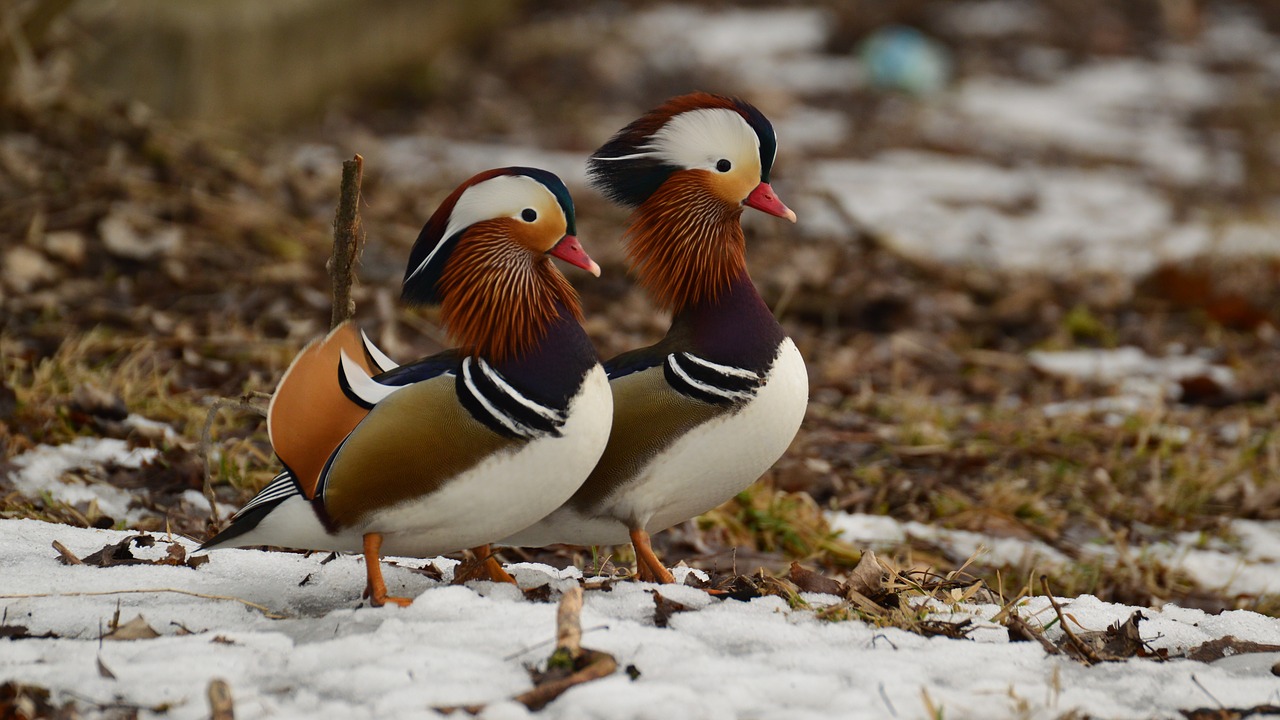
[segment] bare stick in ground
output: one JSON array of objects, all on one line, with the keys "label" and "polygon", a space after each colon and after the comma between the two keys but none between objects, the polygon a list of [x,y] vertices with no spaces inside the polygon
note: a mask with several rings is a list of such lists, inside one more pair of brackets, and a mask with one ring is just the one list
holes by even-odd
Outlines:
[{"label": "bare stick in ground", "polygon": [[580,644],[582,633],[580,619],[583,597],[583,588],[575,586],[564,593],[557,614],[557,647],[548,660],[548,669],[535,679],[535,687],[513,699],[536,712],[573,686],[611,675],[618,669],[616,661],[611,654],[582,648]]},{"label": "bare stick in ground", "polygon": [[333,299],[330,328],[335,327],[354,316],[356,306],[350,292],[354,283],[354,272],[363,242],[359,211],[363,170],[363,158],[358,154],[352,160],[343,162],[343,169],[339,202],[333,224],[334,238],[333,253],[328,265],[328,269],[332,287]]},{"label": "bare stick in ground", "polygon": [[210,681],[207,691],[210,707],[210,720],[234,720],[234,705],[229,684],[224,680],[216,678]]},{"label": "bare stick in ground", "polygon": [[[579,585],[564,592],[557,613],[556,648],[549,658],[546,671],[533,673],[535,687],[513,699],[535,712],[541,709],[574,686],[611,675],[617,670],[617,662],[611,654],[582,648],[580,644],[582,633],[580,618],[583,601],[583,590]],[[483,711],[484,705],[462,707],[436,708],[447,714],[460,710],[474,715]]]}]

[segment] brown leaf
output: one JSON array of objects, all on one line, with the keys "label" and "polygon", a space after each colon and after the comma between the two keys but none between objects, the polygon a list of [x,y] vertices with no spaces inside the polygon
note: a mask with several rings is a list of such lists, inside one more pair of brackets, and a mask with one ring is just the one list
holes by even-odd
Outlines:
[{"label": "brown leaf", "polygon": [[207,691],[210,707],[210,720],[234,720],[234,703],[229,684],[224,680],[216,678],[210,681]]},{"label": "brown leaf", "polygon": [[171,543],[167,552],[167,557],[162,560],[158,561],[160,564],[176,566],[185,564],[186,558],[186,552],[184,547],[177,543]]},{"label": "brown leaf", "polygon": [[884,584],[886,572],[872,551],[868,550],[864,552],[858,564],[852,572],[846,584],[847,589],[852,590],[865,596],[874,599],[885,594]]},{"label": "brown leaf", "polygon": [[0,639],[13,639],[11,640],[25,639],[58,638],[59,636],[51,632],[39,635],[35,635],[31,634],[29,628],[19,625],[0,625]]},{"label": "brown leaf", "polygon": [[415,565],[401,565],[387,561],[388,563],[404,569],[410,572],[424,576],[435,581],[443,581],[443,573],[433,562],[420,567]]},{"label": "brown leaf", "polygon": [[126,538],[117,543],[111,544],[81,559],[77,559],[64,547],[59,548],[60,544],[55,541],[55,546],[62,555],[62,561],[66,564],[73,564],[70,559],[76,559],[77,563],[99,567],[107,567],[131,565],[152,565],[185,566],[193,569],[209,561],[209,557],[205,555],[188,558],[184,547],[178,543],[170,543],[166,557],[161,559],[145,559],[136,557],[132,551],[132,547],[151,547],[155,545],[155,538],[149,535],[137,534]]},{"label": "brown leaf", "polygon": [[1044,636],[1043,632],[1027,623],[1024,619],[1012,612],[1005,616],[1004,621],[1011,642],[1026,642],[1033,641],[1038,642],[1048,655],[1057,655],[1061,652],[1055,645]]},{"label": "brown leaf", "polygon": [[148,535],[139,534],[125,538],[119,542],[105,546],[100,550],[81,559],[83,564],[99,567],[108,567],[124,565],[155,564],[159,561],[146,560],[135,557],[130,549],[135,542],[138,547],[152,547],[155,542],[154,538]]},{"label": "brown leaf", "polygon": [[951,621],[935,619],[925,619],[913,628],[913,631],[925,637],[941,636],[953,639],[964,639],[976,629],[969,617],[959,621]]},{"label": "brown leaf", "polygon": [[[23,684],[15,681],[8,681],[0,685],[0,718],[37,718],[58,717],[68,709],[64,705],[61,709],[51,703],[49,690],[39,686]],[[75,702],[68,701],[68,707]]]},{"label": "brown leaf", "polygon": [[1077,633],[1076,638],[1088,648],[1097,660],[1106,661],[1118,661],[1136,657],[1146,657],[1145,647],[1139,631],[1139,623],[1146,618],[1140,611],[1134,611],[1127,621],[1115,623],[1102,631],[1089,631]]},{"label": "brown leaf", "polygon": [[1195,405],[1221,406],[1229,404],[1234,399],[1233,394],[1228,388],[1224,387],[1214,378],[1207,373],[1179,378],[1178,382],[1181,388],[1180,402]]},{"label": "brown leaf", "polygon": [[1267,704],[1255,706],[1251,708],[1202,708],[1178,711],[1189,720],[1241,720],[1255,716],[1262,717],[1280,714],[1280,706]]},{"label": "brown leaf", "polygon": [[742,601],[747,601],[760,597],[764,594],[752,578],[742,575],[726,575],[715,580],[707,592],[720,599],[732,599]]},{"label": "brown leaf", "polygon": [[687,605],[667,598],[655,589],[648,592],[653,595],[655,605],[654,614],[654,622],[656,627],[665,628],[669,626],[669,621],[672,616],[677,613],[686,611],[690,609]]},{"label": "brown leaf", "polygon": [[1183,657],[1200,662],[1210,662],[1227,657],[1241,654],[1280,651],[1280,645],[1264,644],[1246,640],[1242,640],[1233,636],[1224,636],[1224,637],[1208,641],[1187,651]]},{"label": "brown leaf", "polygon": [[522,590],[523,594],[527,600],[534,602],[545,603],[551,600],[553,593],[550,583],[545,584]]},{"label": "brown leaf", "polygon": [[845,589],[844,584],[831,578],[805,568],[793,561],[789,569],[788,579],[802,591],[839,596],[843,596]]},{"label": "brown leaf", "polygon": [[153,639],[161,636],[145,620],[142,616],[138,615],[133,619],[120,625],[109,633],[103,636],[103,640],[130,640]]}]

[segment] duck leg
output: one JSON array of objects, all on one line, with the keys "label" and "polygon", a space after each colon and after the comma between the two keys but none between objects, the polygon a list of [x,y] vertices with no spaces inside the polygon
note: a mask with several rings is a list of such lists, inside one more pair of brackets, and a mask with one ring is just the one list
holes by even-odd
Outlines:
[{"label": "duck leg", "polygon": [[495,582],[503,582],[517,585],[516,581],[510,574],[505,571],[488,544],[470,549],[474,557],[463,562],[455,572],[453,584],[459,584],[474,580],[487,580]]},{"label": "duck leg", "polygon": [[389,602],[404,607],[409,606],[412,602],[411,598],[388,596],[385,584],[382,576],[380,564],[380,550],[382,542],[382,537],[380,533],[366,533],[363,538],[363,552],[365,560],[367,573],[367,584],[364,594],[376,608]]},{"label": "duck leg", "polygon": [[630,535],[637,559],[637,577],[642,581],[666,584],[671,584],[675,582],[673,575],[663,565],[652,549],[649,534],[644,529],[636,528],[630,530]]},{"label": "duck leg", "polygon": [[473,549],[472,552],[476,554],[477,559],[482,559],[484,566],[484,573],[488,579],[494,582],[503,582],[516,585],[517,583],[513,576],[506,572],[501,563],[497,560],[495,552],[491,551],[490,545],[486,544]]}]

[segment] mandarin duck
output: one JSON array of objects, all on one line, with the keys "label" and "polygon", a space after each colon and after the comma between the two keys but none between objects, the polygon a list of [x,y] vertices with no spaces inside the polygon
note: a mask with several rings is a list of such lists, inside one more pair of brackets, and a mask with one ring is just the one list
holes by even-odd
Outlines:
[{"label": "mandarin duck", "polygon": [[503,540],[504,544],[538,546],[554,543],[585,545],[633,544],[640,580],[670,583],[674,579],[651,549],[650,535],[721,505],[759,478],[785,451],[796,434],[807,407],[808,379],[804,361],[754,287],[745,263],[745,238],[739,221],[745,205],[795,222],[795,214],[776,197],[768,181],[776,150],[776,136],[766,116],[745,101],[703,93],[675,97],[622,129],[588,160],[591,182],[611,199],[634,210],[625,237],[627,259],[642,288],[673,317],[668,334],[656,344],[624,353],[605,363],[614,399],[613,428],[602,458],[582,486],[562,507],[536,524]]},{"label": "mandarin duck", "polygon": [[566,188],[556,175],[538,169],[513,167],[482,172],[456,188],[427,222],[412,248],[401,295],[412,304],[439,304],[443,324],[458,347],[399,367],[348,322],[300,352],[282,379],[268,409],[268,436],[285,469],[201,549],[262,545],[363,553],[367,569],[366,595],[374,605],[410,603],[408,599],[388,596],[378,563],[381,554],[425,557],[487,545],[551,513],[577,490],[604,450],[611,421],[611,397],[605,373],[585,332],[576,291],[548,259],[553,256],[598,275],[600,271],[575,238],[574,206]]}]

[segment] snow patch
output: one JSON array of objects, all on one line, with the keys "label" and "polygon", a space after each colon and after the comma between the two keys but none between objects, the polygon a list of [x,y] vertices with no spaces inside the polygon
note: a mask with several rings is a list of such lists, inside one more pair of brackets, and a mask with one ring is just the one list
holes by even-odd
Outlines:
[{"label": "snow patch", "polygon": [[[180,720],[208,717],[205,689],[213,677],[228,681],[238,717],[431,717],[436,706],[491,702],[481,718],[529,718],[531,713],[507,700],[531,686],[525,666],[542,662],[554,644],[555,604],[529,602],[516,589],[478,582],[464,588],[445,585],[403,567],[424,561],[396,559],[384,569],[392,592],[417,597],[410,608],[357,608],[364,577],[361,559],[346,555],[321,565],[324,556],[242,550],[218,551],[199,569],[167,566],[71,567],[59,564],[49,543],[57,539],[82,556],[129,535],[22,520],[0,520],[0,572],[6,580],[0,603],[9,624],[20,623],[33,634],[56,633],[59,639],[0,640],[0,676],[50,688],[58,702],[171,706],[166,715]],[[636,666],[637,680],[620,673],[576,687],[536,715],[541,718],[836,717],[859,719],[923,716],[922,692],[949,716],[994,718],[1083,714],[1100,717],[1166,717],[1206,703],[1198,684],[1242,707],[1273,701],[1275,683],[1268,665],[1133,661],[1090,668],[1045,653],[1036,643],[1010,643],[990,619],[999,609],[992,605],[959,605],[938,610],[948,619],[972,618],[979,627],[972,640],[931,639],[856,622],[823,622],[773,596],[746,602],[718,600],[690,587],[657,587],[662,594],[693,609],[672,615],[668,629],[653,626],[653,585],[622,581],[608,590],[587,590],[582,617],[584,646],[613,653],[621,667]],[[1170,606],[1144,612],[1143,634],[1155,646],[1177,652],[1226,635],[1280,644],[1280,620],[1238,610],[1215,615]],[[1128,618],[1134,609],[1085,596],[1062,601],[1074,620],[1094,631]],[[162,638],[101,643],[97,636],[118,609],[125,620],[140,614]],[[576,572],[524,564],[512,567],[522,582],[572,582]],[[276,620],[234,601],[163,592],[162,588],[242,598],[289,617]],[[1053,617],[1046,598],[1025,601],[1020,611],[1034,624],[1047,624]],[[119,595],[75,595],[114,590],[143,590]],[[98,662],[113,670],[115,679],[100,676]],[[852,526],[870,527],[880,521],[862,519]],[[49,592],[51,597],[14,597]]]},{"label": "snow patch", "polygon": [[9,476],[18,492],[29,497],[37,497],[45,493],[58,502],[74,505],[96,501],[101,512],[114,518],[136,521],[146,513],[139,509],[129,509],[133,496],[127,491],[88,477],[67,478],[65,474],[72,470],[99,468],[110,463],[125,468],[136,469],[157,456],[159,452],[153,448],[129,448],[125,441],[117,439],[95,438],[79,438],[71,442],[57,446],[41,445],[14,458],[11,462],[19,469]]}]

